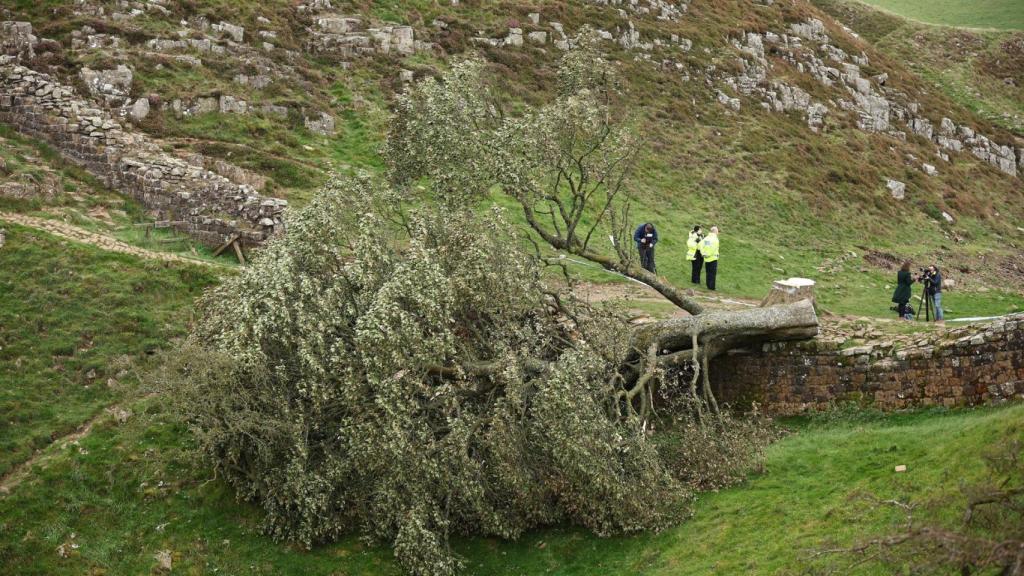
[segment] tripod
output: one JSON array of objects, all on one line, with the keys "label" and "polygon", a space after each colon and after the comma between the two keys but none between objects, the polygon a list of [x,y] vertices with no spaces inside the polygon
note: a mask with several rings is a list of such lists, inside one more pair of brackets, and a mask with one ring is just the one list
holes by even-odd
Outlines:
[{"label": "tripod", "polygon": [[922,292],[918,308],[915,316],[915,320],[919,320],[922,309],[925,311],[926,321],[927,322],[932,320],[934,304],[932,297],[929,293],[929,290],[931,286],[931,279],[925,279],[923,283],[924,284],[924,288]]}]

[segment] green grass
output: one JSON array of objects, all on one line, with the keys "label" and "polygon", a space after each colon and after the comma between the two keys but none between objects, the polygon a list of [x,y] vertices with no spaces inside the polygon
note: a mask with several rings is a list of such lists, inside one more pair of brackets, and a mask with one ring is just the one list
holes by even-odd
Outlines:
[{"label": "green grass", "polygon": [[[867,509],[855,498],[867,492],[885,498],[950,498],[950,517],[955,516],[958,482],[976,480],[982,473],[981,454],[1013,437],[1024,438],[1024,405],[953,412],[935,411],[865,418],[844,416],[816,423],[792,422],[798,431],[768,449],[765,471],[741,486],[699,496],[693,518],[661,533],[600,540],[577,528],[561,527],[532,531],[516,543],[484,538],[458,539],[454,549],[467,560],[466,574],[516,575],[537,574],[593,575],[604,574],[680,575],[731,574],[799,574],[813,551],[894,529],[896,517],[887,511]],[[308,550],[285,543],[275,543],[258,534],[259,510],[237,503],[231,490],[192,457],[188,432],[167,415],[157,399],[145,399],[132,406],[135,416],[125,426],[104,423],[78,445],[62,451],[9,496],[0,498],[0,571],[22,574],[84,573],[127,574],[147,573],[154,569],[156,551],[171,550],[175,573],[279,574],[312,575],[399,575],[388,548],[368,545],[354,538]],[[70,558],[60,558],[55,551],[60,544],[77,543]],[[882,574],[878,567],[868,564],[854,574]],[[909,472],[903,475],[892,472],[896,464],[907,464]]]},{"label": "green grass", "polygon": [[867,3],[920,22],[970,28],[1024,29],[1024,0],[988,0],[984,1],[968,0],[860,0]]},{"label": "green grass", "polygon": [[120,380],[116,360],[138,358],[167,345],[169,340],[184,333],[191,303],[201,289],[214,281],[209,272],[188,266],[170,267],[61,240],[28,228],[7,225],[7,243],[0,251],[0,383],[0,475],[28,457],[33,450],[46,446],[52,439],[71,431],[105,406],[123,397],[120,385],[108,386],[108,379]]}]

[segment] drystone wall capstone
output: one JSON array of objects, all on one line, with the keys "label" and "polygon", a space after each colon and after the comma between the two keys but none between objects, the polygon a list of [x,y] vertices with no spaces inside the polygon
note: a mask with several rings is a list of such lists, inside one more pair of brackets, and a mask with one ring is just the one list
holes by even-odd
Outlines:
[{"label": "drystone wall capstone", "polygon": [[818,339],[804,342],[766,344],[759,350],[736,350],[717,360],[710,371],[713,388],[721,400],[741,409],[756,403],[767,413],[789,415],[826,409],[836,403],[851,401],[887,410],[929,406],[971,406],[1024,398],[1024,313],[1002,318],[986,326],[957,328],[939,336],[923,337],[902,347],[888,342],[843,349],[836,340]]},{"label": "drystone wall capstone", "polygon": [[[284,230],[283,214],[287,205],[285,200],[260,196],[251,186],[235,183],[221,175],[166,153],[147,135],[132,132],[94,102],[76,95],[75,90],[52,77],[20,65],[17,56],[0,55],[0,120],[21,132],[49,143],[65,157],[100,178],[108,185],[135,199],[175,229],[187,233],[205,244],[218,245],[236,233],[244,245],[258,245],[275,233]],[[22,47],[22,53],[31,52],[31,47]],[[15,27],[28,36],[23,27]]]}]

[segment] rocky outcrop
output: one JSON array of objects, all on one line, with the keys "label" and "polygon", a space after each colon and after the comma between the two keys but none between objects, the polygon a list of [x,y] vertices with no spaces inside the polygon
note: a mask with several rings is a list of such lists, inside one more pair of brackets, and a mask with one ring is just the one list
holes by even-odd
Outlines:
[{"label": "rocky outcrop", "polygon": [[[598,38],[618,45],[637,54],[637,59],[653,61],[653,52],[658,49],[668,49],[686,52],[692,50],[693,42],[676,34],[665,37],[644,36],[633,21],[634,17],[654,17],[660,20],[676,20],[686,11],[687,3],[676,3],[654,0],[649,2],[613,0],[591,0],[596,4],[618,7],[618,15],[622,23],[611,30],[599,29],[593,30]],[[562,23],[553,21],[542,24],[540,13],[528,14],[529,28],[511,26],[504,37],[476,36],[472,40],[475,44],[496,47],[521,48],[528,45],[546,45],[550,38],[555,48],[566,51],[574,47],[574,41],[568,36]],[[682,68],[682,64],[666,59],[657,63],[664,69]],[[435,26],[444,30],[448,25],[441,21],[436,21]]]},{"label": "rocky outcrop", "polygon": [[673,2],[665,0],[589,0],[594,4],[612,6],[639,16],[652,16],[659,20],[675,21],[679,19],[687,12],[689,5],[688,1]]},{"label": "rocky outcrop", "polygon": [[838,402],[851,401],[888,410],[934,405],[963,406],[1024,399],[1024,313],[999,319],[983,327],[965,327],[929,337],[903,336],[866,345],[844,348],[845,338],[840,335],[827,335],[808,342],[767,344],[756,350],[739,350],[719,359],[711,368],[710,375],[721,399],[735,406],[748,406],[754,402],[769,413],[786,415],[826,409]]},{"label": "rocky outcrop", "polygon": [[[776,56],[802,73],[808,75],[825,87],[841,89],[845,95],[831,102],[834,107],[854,115],[857,127],[864,131],[882,133],[904,140],[909,133],[932,141],[936,146],[937,156],[949,161],[948,153],[970,152],[976,157],[1011,176],[1017,176],[1019,167],[1024,165],[1024,151],[1015,151],[1011,146],[1000,144],[966,126],[956,124],[948,118],[942,118],[937,128],[917,103],[907,101],[905,95],[888,86],[888,74],[866,77],[861,70],[870,63],[866,54],[852,55],[834,45],[826,27],[820,20],[812,19],[806,22],[792,24],[788,33],[748,33],[732,41],[740,56],[739,63],[741,71],[738,75],[724,77],[723,81],[736,93],[759,98],[764,108],[780,112],[795,110],[804,112],[809,126],[816,131],[822,126],[824,117],[831,108],[823,103],[813,102],[807,92],[770,77],[773,65],[766,56],[766,44]],[[719,92],[718,101],[734,109],[743,104],[726,93]],[[921,168],[930,174],[938,174],[934,166],[930,168]]]},{"label": "rocky outcrop", "polygon": [[112,108],[123,106],[130,98],[133,79],[133,71],[124,65],[120,65],[113,69],[103,70],[94,70],[87,67],[82,68],[78,75],[87,88],[93,98],[102,102],[105,107]]},{"label": "rocky outcrop", "polygon": [[31,24],[27,22],[20,22],[6,21],[0,23],[0,55],[5,55],[29,58],[35,57],[35,48],[38,44],[38,38],[33,33]]},{"label": "rocky outcrop", "polygon": [[[743,56],[739,61],[742,73],[734,77],[727,77],[725,81],[734,91],[744,95],[759,97],[763,108],[777,112],[797,111],[803,114],[809,127],[816,132],[822,127],[829,108],[822,103],[813,101],[812,96],[802,89],[779,80],[769,80],[770,65],[765,52],[765,36],[754,33],[748,33],[741,39],[734,40],[733,44]],[[740,110],[740,101],[720,92],[718,96],[719,101],[726,103],[735,110]],[[767,39],[772,42],[780,40],[779,36],[772,34]]]},{"label": "rocky outcrop", "polygon": [[64,85],[52,77],[17,64],[8,56],[0,59],[0,121],[12,126],[21,132],[49,143],[66,158],[82,166],[114,188],[135,199],[161,219],[207,244],[218,245],[236,233],[245,244],[256,245],[283,228],[283,212],[287,203],[282,200],[261,197],[249,186],[236,184],[220,175],[165,153],[147,136],[132,132],[98,105],[76,95],[74,89]]},{"label": "rocky outcrop", "polygon": [[320,15],[315,18],[314,24],[309,30],[309,39],[306,47],[310,52],[335,55],[347,59],[372,55],[390,55],[407,56],[419,51],[432,50],[432,44],[416,40],[415,30],[411,26],[397,25],[387,25],[376,27],[367,27],[363,20],[358,17],[339,15]]}]

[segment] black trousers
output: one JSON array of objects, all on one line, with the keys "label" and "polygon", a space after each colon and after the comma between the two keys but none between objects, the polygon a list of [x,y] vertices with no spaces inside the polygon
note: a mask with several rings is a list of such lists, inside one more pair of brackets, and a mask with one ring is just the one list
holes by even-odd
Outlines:
[{"label": "black trousers", "polygon": [[700,285],[701,281],[701,274],[704,262],[702,254],[698,251],[696,254],[695,259],[691,261],[691,283]]},{"label": "black trousers", "polygon": [[641,267],[655,275],[656,274],[655,255],[655,246],[650,247],[641,247],[639,250]]},{"label": "black trousers", "polygon": [[717,271],[718,260],[711,262],[705,262],[706,274],[706,280],[708,289],[715,290]]},{"label": "black trousers", "polygon": [[901,319],[907,314],[908,310],[908,306],[909,302],[899,302],[898,305],[898,314]]}]

